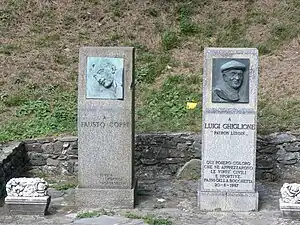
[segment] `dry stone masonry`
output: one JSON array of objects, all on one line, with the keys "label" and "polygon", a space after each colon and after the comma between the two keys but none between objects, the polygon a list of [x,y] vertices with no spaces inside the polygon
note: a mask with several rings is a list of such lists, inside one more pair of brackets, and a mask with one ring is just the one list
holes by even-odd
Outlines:
[{"label": "dry stone masonry", "polygon": [[[27,140],[17,143],[9,143],[0,145],[0,182],[2,189],[1,196],[5,198],[5,183],[10,179],[14,177],[20,177],[24,171],[28,169],[31,174],[60,175],[68,175],[77,176],[78,166],[77,160],[78,156],[77,137],[73,136],[67,137],[43,138]],[[176,176],[177,171],[187,162],[193,159],[201,159],[200,151],[201,147],[201,134],[197,133],[142,133],[135,136],[135,156],[134,160],[136,171],[136,176],[141,179],[169,179]],[[256,179],[261,180],[298,182],[295,178],[300,176],[300,133],[273,133],[273,134],[262,136],[258,136],[256,155],[257,160],[256,171]]]},{"label": "dry stone masonry", "polygon": [[6,196],[5,185],[11,178],[21,176],[27,166],[29,161],[27,153],[25,150],[25,143],[21,142],[15,142],[13,143],[12,143],[0,145],[0,200],[4,198]]}]

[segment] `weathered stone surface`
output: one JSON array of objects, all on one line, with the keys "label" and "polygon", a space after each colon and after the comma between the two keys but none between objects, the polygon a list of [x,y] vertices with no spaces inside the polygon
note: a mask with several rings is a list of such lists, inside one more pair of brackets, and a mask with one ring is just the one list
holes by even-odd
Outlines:
[{"label": "weathered stone surface", "polygon": [[26,178],[22,177],[24,178],[13,178],[8,181],[6,185],[6,190],[8,198],[9,197],[40,197],[47,196],[47,191],[48,185],[46,181],[44,179],[40,178]]},{"label": "weathered stone surface", "polygon": [[193,159],[188,162],[181,168],[178,171],[176,175],[176,178],[179,179],[186,179],[191,180],[199,179],[200,177],[201,160],[199,159]]},{"label": "weathered stone surface", "polygon": [[285,142],[289,142],[297,140],[296,136],[293,135],[288,133],[276,133],[272,134],[268,136],[268,140],[270,143],[281,144]]},{"label": "weathered stone surface", "polygon": [[30,144],[26,144],[25,148],[27,152],[32,151],[37,153],[41,153],[43,152],[42,145],[41,143],[28,143]]},{"label": "weathered stone surface", "polygon": [[[78,84],[78,176],[79,190],[76,198],[78,205],[89,205],[100,206],[105,202],[107,206],[112,205],[128,206],[133,207],[134,189],[135,187],[133,182],[134,178],[133,161],[132,157],[134,150],[134,82],[133,78],[134,49],[130,47],[121,47],[117,48],[109,47],[84,47],[80,49]],[[103,66],[107,66],[104,71],[108,73],[104,74],[99,69]],[[117,80],[119,74],[124,78]],[[64,174],[67,169],[63,167]],[[104,77],[98,79],[99,75]],[[98,69],[94,71],[95,67]]]},{"label": "weathered stone surface", "polygon": [[[183,166],[182,162],[186,162],[194,158],[201,158],[200,152],[201,144],[199,140],[202,136],[197,133],[178,133],[174,134],[162,133],[154,133],[150,134],[137,134],[136,139],[135,163],[138,177],[146,173],[151,177],[173,177],[182,165]],[[294,174],[300,174],[300,164],[296,162],[298,156],[292,160],[287,162],[292,165],[285,164],[284,157],[291,157],[287,153],[298,153],[299,141],[289,141],[279,144],[274,144],[276,135],[270,135],[258,138],[257,143],[257,170],[256,179],[263,180],[285,179],[293,181]],[[36,151],[31,152],[36,153],[41,152],[47,160],[48,158],[56,160],[64,150],[66,154],[61,157],[61,161],[77,160],[77,141],[69,142],[69,148],[60,150],[59,154],[54,154],[53,144],[59,139],[53,139],[53,142],[48,142],[44,143],[34,139],[24,141],[24,148],[28,149],[27,144],[35,146]],[[9,148],[13,151],[4,150],[8,153],[4,154],[1,149],[9,146],[9,143],[0,145],[0,156],[5,164],[6,173],[6,177],[10,177],[14,176],[12,173],[18,174],[18,172],[24,171],[27,160],[27,155],[18,150],[14,152],[13,147]],[[61,164],[56,168],[52,165],[33,166],[41,168],[39,170],[45,173],[56,174],[62,173]],[[187,147],[186,140],[194,140],[192,145],[187,148],[183,147],[184,151],[179,151],[176,149],[178,144]],[[169,142],[174,142],[169,148],[166,144],[162,151],[162,145],[167,138]],[[38,146],[44,146],[42,150],[38,149]],[[271,159],[273,159],[273,168],[271,168]],[[73,175],[77,174],[75,166]],[[297,139],[300,135],[293,134]],[[5,178],[1,177],[1,169],[0,172],[0,180]],[[17,149],[23,148],[21,144]],[[12,146],[17,146],[14,142]],[[150,152],[145,152],[147,148]],[[25,163],[20,165],[21,161]],[[272,143],[268,141],[272,139]],[[157,155],[160,150],[162,152]],[[143,154],[146,153],[147,158]],[[48,161],[52,164],[53,161]],[[60,142],[64,144],[66,142]]]},{"label": "weathered stone surface", "polygon": [[299,210],[300,208],[300,184],[294,183],[284,183],[280,190],[281,194],[281,197],[282,201],[286,203],[297,204],[299,205]]},{"label": "weathered stone surface", "polygon": [[295,142],[291,143],[284,143],[283,145],[283,149],[284,147],[285,151],[290,152],[299,152],[300,150],[300,142]]},{"label": "weathered stone surface", "polygon": [[6,196],[5,201],[6,207],[10,214],[13,215],[34,215],[43,216],[47,214],[47,211],[51,200],[50,196],[36,197],[14,197]]},{"label": "weathered stone surface", "polygon": [[177,146],[177,151],[182,152],[181,158],[182,157],[184,157],[184,151],[187,151],[188,147],[189,146],[185,143],[178,143]]},{"label": "weathered stone surface", "polygon": [[278,157],[277,160],[281,163],[288,165],[292,165],[298,162],[298,154],[294,152],[287,152],[286,154]]},{"label": "weathered stone surface", "polygon": [[51,159],[53,158],[48,158],[47,161],[46,160],[48,166],[58,166],[59,165],[59,161],[57,160]]},{"label": "weathered stone surface", "polygon": [[30,160],[30,164],[33,166],[42,166],[46,165],[47,161],[46,162],[46,158],[43,154],[39,153],[29,152],[28,155]]},{"label": "weathered stone surface", "polygon": [[274,166],[274,161],[272,156],[266,156],[262,155],[257,157],[257,169],[272,169]]},{"label": "weathered stone surface", "polygon": [[77,155],[78,153],[78,147],[77,142],[73,142],[75,143],[70,143],[70,145],[67,150],[66,154],[73,155]]},{"label": "weathered stone surface", "polygon": [[2,203],[2,198],[6,195],[5,188],[6,182],[11,178],[20,176],[27,168],[28,159],[27,154],[25,147],[24,142],[14,142],[3,145],[1,145],[0,152],[0,206]]},{"label": "weathered stone surface", "polygon": [[58,137],[57,140],[61,142],[77,142],[78,138],[75,136],[66,136],[64,137]]},{"label": "weathered stone surface", "polygon": [[199,190],[199,200],[198,204],[201,210],[212,210],[217,209],[227,211],[250,211],[258,209],[258,194],[255,189],[256,148],[257,124],[257,102],[258,70],[258,50],[251,48],[206,48],[204,52],[205,56],[204,62],[203,79],[202,136],[202,149],[201,178]]},{"label": "weathered stone surface", "polygon": [[44,152],[46,154],[53,154],[54,150],[54,146],[52,145],[55,145],[51,142],[52,143],[46,143],[42,145],[41,146],[42,152]]},{"label": "weathered stone surface", "polygon": [[63,142],[59,141],[57,141],[53,144],[54,152],[52,153],[57,154],[62,154],[63,148]]}]

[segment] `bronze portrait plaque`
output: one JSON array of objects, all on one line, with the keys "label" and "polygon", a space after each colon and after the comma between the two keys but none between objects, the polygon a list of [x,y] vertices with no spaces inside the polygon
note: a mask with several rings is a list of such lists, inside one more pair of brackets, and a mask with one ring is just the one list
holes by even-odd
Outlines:
[{"label": "bronze portrait plaque", "polygon": [[213,59],[212,80],[212,103],[249,103],[249,66],[250,62],[249,59],[235,59],[221,58]]},{"label": "bronze portrait plaque", "polygon": [[116,99],[123,99],[123,58],[94,57],[87,57],[86,91],[86,98],[109,99],[113,100]]}]

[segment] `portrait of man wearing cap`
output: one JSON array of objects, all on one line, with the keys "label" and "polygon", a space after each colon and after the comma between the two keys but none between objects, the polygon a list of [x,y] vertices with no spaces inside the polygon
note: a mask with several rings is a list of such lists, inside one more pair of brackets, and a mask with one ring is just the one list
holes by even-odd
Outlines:
[{"label": "portrait of man wearing cap", "polygon": [[[238,59],[227,60],[223,59],[219,59],[214,65],[213,70],[213,75],[212,102],[217,103],[231,102],[232,103],[248,103],[249,101],[248,73],[248,69],[249,61],[245,59],[240,60]],[[246,62],[240,62],[244,60]],[[217,58],[213,60],[218,60]],[[222,61],[227,61],[223,63]],[[247,71],[247,75],[245,74]]]}]

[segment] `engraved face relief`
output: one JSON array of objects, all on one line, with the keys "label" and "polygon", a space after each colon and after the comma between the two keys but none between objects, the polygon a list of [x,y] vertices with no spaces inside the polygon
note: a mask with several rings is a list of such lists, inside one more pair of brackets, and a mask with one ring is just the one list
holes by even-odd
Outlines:
[{"label": "engraved face relief", "polygon": [[[230,60],[224,63],[218,62],[214,64],[219,66],[219,73],[216,73],[217,68],[214,67],[213,79],[212,98],[212,102],[220,103],[227,102],[235,103],[236,102],[245,103],[249,102],[248,96],[249,96],[248,90],[248,85],[244,85],[244,89],[247,88],[240,94],[240,90],[243,86],[245,78],[245,72],[249,70],[247,70],[247,66],[243,63],[239,61],[235,60]],[[248,73],[246,77],[248,78]],[[246,83],[248,84],[248,79]]]},{"label": "engraved face relief", "polygon": [[223,72],[223,78],[226,83],[231,87],[236,90],[239,89],[243,81],[243,70],[237,70],[233,69],[235,70],[230,70],[226,72]]},{"label": "engraved face relief", "polygon": [[[103,85],[106,88],[110,88],[112,85],[114,80],[114,76],[116,71],[116,66],[108,61],[104,64],[101,64],[99,70],[93,75],[96,80],[99,84],[99,85]],[[95,67],[95,64],[92,65]]]},{"label": "engraved face relief", "polygon": [[121,58],[92,57],[88,57],[87,66],[87,98],[111,99],[123,99],[123,59]]}]

